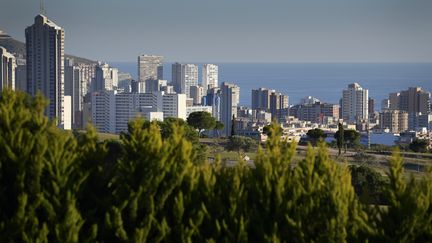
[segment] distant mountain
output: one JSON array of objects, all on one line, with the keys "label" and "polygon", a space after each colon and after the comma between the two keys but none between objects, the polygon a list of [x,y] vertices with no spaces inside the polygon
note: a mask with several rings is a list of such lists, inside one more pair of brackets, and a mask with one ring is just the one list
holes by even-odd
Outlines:
[{"label": "distant mountain", "polygon": [[[25,43],[24,43],[13,38],[0,30],[0,46],[2,46],[8,50],[8,52],[14,53],[18,55],[18,56],[25,57],[26,55],[26,50]],[[97,62],[95,61],[84,58],[71,55],[67,54],[65,54],[65,58],[73,58],[75,63],[92,64]]]}]

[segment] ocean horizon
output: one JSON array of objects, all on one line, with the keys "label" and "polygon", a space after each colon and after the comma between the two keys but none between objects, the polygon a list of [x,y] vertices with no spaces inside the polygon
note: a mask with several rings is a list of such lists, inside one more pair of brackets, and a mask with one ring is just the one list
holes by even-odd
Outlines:
[{"label": "ocean horizon", "polygon": [[[346,88],[349,83],[358,82],[362,87],[369,90],[369,97],[375,99],[375,109],[379,110],[383,99],[388,97],[389,93],[404,90],[410,87],[421,87],[430,92],[432,91],[432,63],[213,63],[219,66],[219,84],[223,82],[234,83],[240,87],[240,105],[251,106],[251,90],[263,87],[276,90],[289,96],[289,104],[297,104],[304,96],[313,96],[324,102],[338,103],[342,95],[342,90]],[[130,73],[133,78],[137,79],[137,62],[108,62],[122,72]],[[164,66],[164,79],[171,81],[171,62],[166,62]],[[194,63],[199,65],[199,81],[201,84],[201,77],[202,63]]]}]

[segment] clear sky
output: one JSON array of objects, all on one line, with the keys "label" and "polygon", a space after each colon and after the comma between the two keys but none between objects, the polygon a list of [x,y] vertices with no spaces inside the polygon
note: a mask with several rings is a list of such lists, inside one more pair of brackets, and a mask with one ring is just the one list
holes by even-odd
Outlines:
[{"label": "clear sky", "polygon": [[[98,0],[46,0],[46,11],[49,18],[66,30],[65,48],[68,53],[97,60],[118,61],[135,61],[139,54],[156,54],[165,56],[167,61],[256,62],[432,62],[432,0],[301,0],[295,1],[283,0]],[[39,0],[0,0],[0,29],[20,40],[24,41],[24,29],[33,23],[34,16],[39,13]]]}]

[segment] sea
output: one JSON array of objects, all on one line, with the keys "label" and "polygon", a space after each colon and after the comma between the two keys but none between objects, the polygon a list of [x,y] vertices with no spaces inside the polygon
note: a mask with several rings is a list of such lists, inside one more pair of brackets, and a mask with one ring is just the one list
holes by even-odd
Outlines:
[{"label": "sea", "polygon": [[[432,91],[432,63],[213,63],[219,66],[219,83],[226,82],[237,84],[240,88],[240,105],[251,106],[251,90],[263,87],[276,90],[289,96],[289,104],[297,104],[304,96],[312,96],[329,103],[338,103],[342,95],[342,90],[346,88],[349,83],[358,82],[362,87],[369,90],[369,97],[375,99],[375,109],[379,110],[383,99],[388,97],[389,93],[404,90],[410,87],[421,87],[430,92]],[[137,76],[137,62],[109,62],[113,67],[117,67],[120,71],[130,73],[136,80]],[[164,63],[164,79],[171,81],[171,63]],[[197,63],[199,67],[199,82],[201,82],[201,63]]]}]

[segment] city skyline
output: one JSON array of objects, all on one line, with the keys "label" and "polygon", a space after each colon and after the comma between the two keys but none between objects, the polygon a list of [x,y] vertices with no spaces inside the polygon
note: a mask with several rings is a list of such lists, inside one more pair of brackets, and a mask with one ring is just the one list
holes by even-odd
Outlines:
[{"label": "city skyline", "polygon": [[[117,61],[135,61],[137,53],[150,53],[165,56],[168,62],[312,62],[432,62],[432,49],[429,44],[432,40],[431,12],[432,2],[417,0],[408,2],[384,0],[379,2],[373,1],[332,1],[324,3],[316,1],[309,2],[281,1],[262,2],[256,1],[219,2],[202,4],[195,0],[190,0],[183,2],[170,1],[143,3],[137,1],[100,3],[96,2],[70,1],[46,1],[47,16],[67,30],[65,46],[68,53],[96,60]],[[30,2],[22,0],[12,1],[1,0],[0,17],[0,29],[23,42],[24,36],[23,30],[39,11],[39,1]],[[111,18],[116,15],[127,17],[119,18]],[[151,38],[145,33],[152,33]],[[174,44],[181,43],[181,48]],[[124,43],[119,49],[118,44]]]}]

